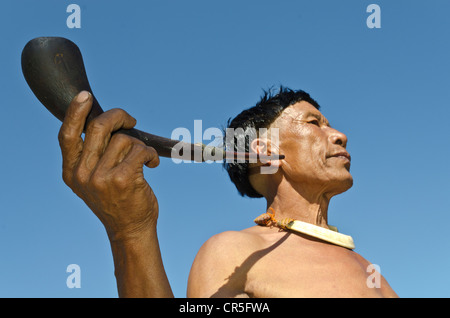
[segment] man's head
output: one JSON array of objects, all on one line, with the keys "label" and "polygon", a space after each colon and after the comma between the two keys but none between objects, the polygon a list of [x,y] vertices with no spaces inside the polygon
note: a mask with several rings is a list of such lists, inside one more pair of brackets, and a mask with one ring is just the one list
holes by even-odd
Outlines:
[{"label": "man's head", "polygon": [[[279,144],[271,148],[270,143],[265,151],[269,153],[285,155],[285,159],[278,162],[279,170],[276,176],[253,176],[249,178],[249,169],[252,164],[235,162],[226,162],[225,167],[232,181],[236,186],[240,194],[252,197],[262,197],[266,195],[264,181],[276,182],[277,178],[281,174],[293,184],[303,184],[318,187],[329,187],[333,195],[347,190],[352,185],[352,179],[349,171],[350,163],[345,150],[347,139],[345,135],[330,127],[328,122],[319,111],[320,105],[307,93],[300,90],[296,91],[281,87],[275,95],[270,92],[266,92],[260,101],[254,106],[244,111],[228,123],[228,128],[242,128],[246,131],[252,129],[257,131],[261,128],[278,129]],[[238,136],[235,139],[246,138],[245,151],[259,151],[249,135]],[[238,143],[234,142],[235,149]]]}]

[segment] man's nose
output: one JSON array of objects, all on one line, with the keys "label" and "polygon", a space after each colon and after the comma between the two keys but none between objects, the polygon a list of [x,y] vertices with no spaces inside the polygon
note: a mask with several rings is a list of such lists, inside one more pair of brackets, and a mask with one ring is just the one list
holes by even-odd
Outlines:
[{"label": "man's nose", "polygon": [[343,133],[334,129],[333,130],[330,136],[330,139],[333,144],[336,144],[346,148],[347,144],[347,136]]}]

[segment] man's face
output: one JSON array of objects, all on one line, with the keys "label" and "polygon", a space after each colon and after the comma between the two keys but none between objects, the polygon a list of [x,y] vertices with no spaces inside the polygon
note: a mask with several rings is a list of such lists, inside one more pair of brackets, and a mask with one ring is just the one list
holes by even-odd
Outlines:
[{"label": "man's face", "polygon": [[285,155],[281,168],[289,181],[304,187],[308,187],[330,195],[330,197],[348,190],[354,184],[350,171],[350,157],[346,150],[347,138],[344,134],[330,127],[329,123],[319,110],[307,102],[301,101],[285,109],[270,127],[279,127],[280,153]]}]

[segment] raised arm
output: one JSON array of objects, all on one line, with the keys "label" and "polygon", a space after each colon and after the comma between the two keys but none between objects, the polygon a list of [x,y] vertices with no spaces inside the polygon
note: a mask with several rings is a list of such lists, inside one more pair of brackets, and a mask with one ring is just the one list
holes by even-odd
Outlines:
[{"label": "raised arm", "polygon": [[158,202],[151,188],[144,178],[143,165],[153,168],[159,165],[159,158],[155,150],[136,139],[122,134],[112,134],[115,130],[132,128],[136,123],[135,119],[121,109],[114,109],[101,114],[87,125],[84,141],[81,136],[86,122],[86,118],[92,106],[92,96],[87,92],[81,92],[72,102],[67,112],[58,136],[63,157],[63,180],[88,206],[100,220],[104,226],[110,241],[113,254],[119,297],[174,297],[162,263],[156,228],[158,213]]}]

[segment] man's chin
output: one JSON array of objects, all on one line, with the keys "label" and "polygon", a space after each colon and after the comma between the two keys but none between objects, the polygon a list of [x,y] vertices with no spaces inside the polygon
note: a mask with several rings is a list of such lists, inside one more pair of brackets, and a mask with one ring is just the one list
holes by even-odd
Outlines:
[{"label": "man's chin", "polygon": [[327,192],[330,198],[334,196],[342,193],[348,190],[352,187],[353,183],[353,179],[349,172],[348,176],[344,178],[341,178],[335,182],[334,183],[333,187]]},{"label": "man's chin", "polygon": [[353,179],[350,174],[350,177],[346,179],[342,182],[343,190],[341,193],[346,191],[352,187],[353,185]]}]

